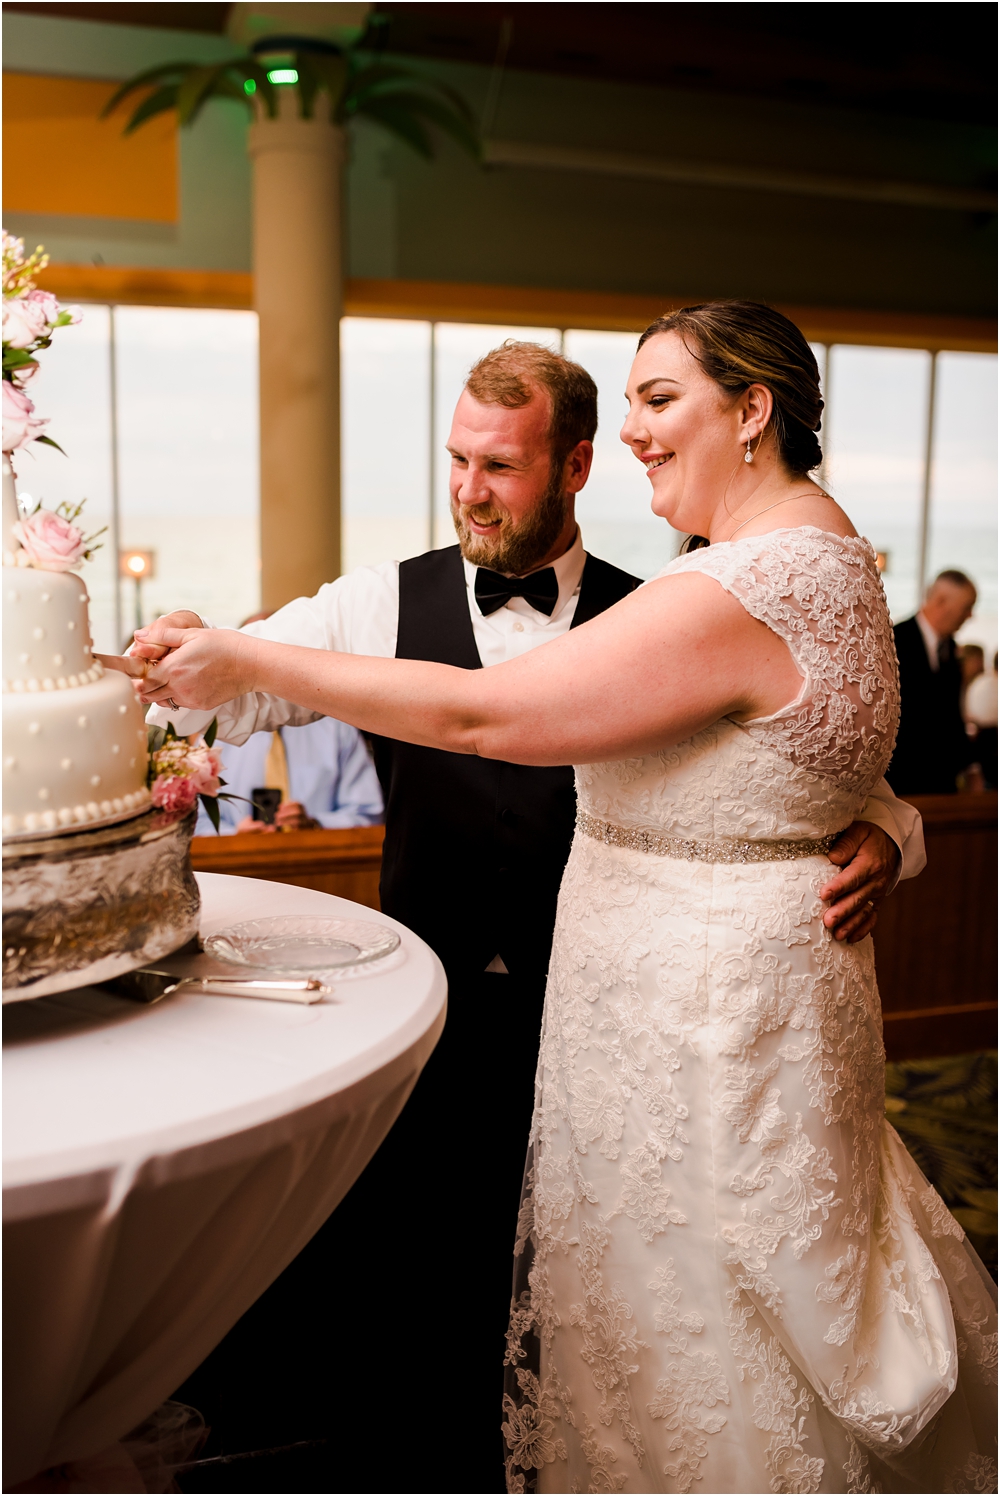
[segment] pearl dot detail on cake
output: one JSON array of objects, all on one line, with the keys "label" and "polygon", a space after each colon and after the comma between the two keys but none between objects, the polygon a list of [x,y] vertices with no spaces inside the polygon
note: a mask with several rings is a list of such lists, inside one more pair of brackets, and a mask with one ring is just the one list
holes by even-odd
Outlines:
[{"label": "pearl dot detail on cake", "polygon": [[81,715],[77,720],[77,725],[81,728],[86,728],[88,724],[88,720],[85,715]]},{"label": "pearl dot detail on cake", "polygon": [[47,787],[41,787],[38,791],[38,798],[43,801],[47,800],[49,797],[49,791]]},{"label": "pearl dot detail on cake", "polygon": [[60,761],[60,767],[64,770],[69,770],[72,766],[72,760],[69,758],[65,758]]},{"label": "pearl dot detail on cake", "polygon": [[101,776],[96,774],[91,776],[90,781],[91,785],[97,787],[101,782]]},{"label": "pearl dot detail on cake", "polygon": [[45,636],[45,630],[40,627],[36,627],[33,631],[33,637],[37,640],[42,640]]},{"label": "pearl dot detail on cake", "polygon": [[40,723],[33,722],[29,724],[28,730],[29,734],[35,735],[40,733],[41,729]]}]

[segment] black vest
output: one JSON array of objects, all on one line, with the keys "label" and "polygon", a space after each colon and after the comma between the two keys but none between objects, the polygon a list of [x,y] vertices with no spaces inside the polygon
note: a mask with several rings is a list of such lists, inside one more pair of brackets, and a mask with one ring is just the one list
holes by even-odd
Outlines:
[{"label": "black vest", "polygon": [[[426,939],[452,974],[479,972],[499,953],[511,974],[543,976],[548,966],[558,891],[573,835],[576,806],[572,768],[521,766],[379,738],[374,740],[375,763],[384,794],[386,827],[380,890],[382,909]],[[402,562],[399,568],[399,617],[396,657],[433,661],[469,669],[482,668],[472,628],[461,554],[457,545]],[[639,580],[595,557],[587,557],[573,626],[587,622],[634,590]]]}]

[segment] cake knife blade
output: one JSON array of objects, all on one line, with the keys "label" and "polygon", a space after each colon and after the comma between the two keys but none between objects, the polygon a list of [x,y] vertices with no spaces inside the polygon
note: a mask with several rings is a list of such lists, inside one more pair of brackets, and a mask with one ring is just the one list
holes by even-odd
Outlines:
[{"label": "cake knife blade", "polygon": [[145,967],[98,984],[105,990],[134,1002],[150,1005],[181,989],[200,991],[210,995],[259,998],[306,1004],[316,1003],[332,994],[333,989],[324,985],[316,978],[243,978],[225,975],[180,976],[175,973],[156,967]]}]

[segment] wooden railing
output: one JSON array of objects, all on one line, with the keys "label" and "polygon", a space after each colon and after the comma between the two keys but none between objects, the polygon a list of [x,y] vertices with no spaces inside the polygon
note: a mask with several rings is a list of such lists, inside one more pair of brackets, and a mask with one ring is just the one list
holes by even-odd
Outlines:
[{"label": "wooden railing", "polygon": [[883,907],[874,936],[877,976],[881,995],[886,1047],[890,1059],[912,1058],[996,1047],[997,1011],[997,793],[908,797],[922,813],[928,862],[924,873],[899,885]]},{"label": "wooden railing", "polygon": [[197,837],[192,840],[192,863],[195,870],[264,879],[317,889],[379,909],[378,887],[384,827],[372,826],[315,831],[260,833]]},{"label": "wooden railing", "polygon": [[[887,1053],[895,1059],[961,1052],[995,1046],[997,1011],[996,950],[997,918],[997,794],[913,797],[923,816],[929,865],[919,877],[901,884],[884,905],[875,934],[877,973],[882,1002]],[[322,889],[377,909],[383,827],[195,838],[191,846],[196,870],[237,874]]]}]

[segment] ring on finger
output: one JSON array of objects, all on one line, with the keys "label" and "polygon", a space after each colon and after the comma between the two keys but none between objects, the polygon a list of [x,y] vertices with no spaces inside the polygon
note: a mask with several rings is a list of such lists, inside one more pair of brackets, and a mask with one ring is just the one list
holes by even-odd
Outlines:
[{"label": "ring on finger", "polygon": [[176,711],[180,710],[179,706],[172,697],[167,697],[166,704],[171,710]]},{"label": "ring on finger", "polygon": [[864,908],[869,911],[874,911],[875,905],[873,901],[869,899],[865,901]]}]

